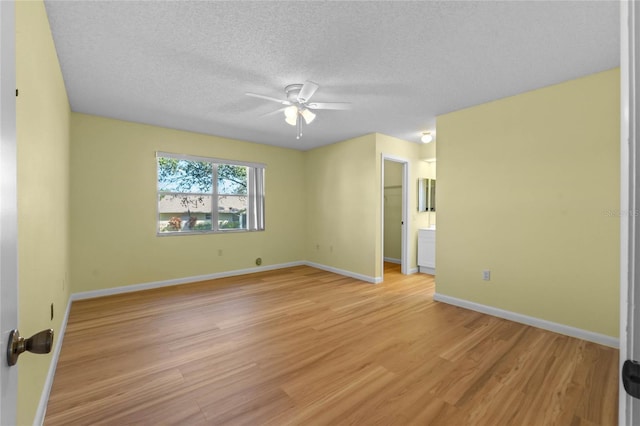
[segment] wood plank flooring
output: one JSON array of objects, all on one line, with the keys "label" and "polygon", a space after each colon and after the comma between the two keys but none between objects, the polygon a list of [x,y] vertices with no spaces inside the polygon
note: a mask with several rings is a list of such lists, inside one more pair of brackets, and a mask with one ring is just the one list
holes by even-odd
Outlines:
[{"label": "wood plank flooring", "polygon": [[617,350],[432,301],[434,278],[423,274],[402,276],[396,265],[386,264],[384,284],[374,285],[304,266],[83,301],[73,303],[45,419],[45,425],[102,424],[267,425],[617,425]]}]

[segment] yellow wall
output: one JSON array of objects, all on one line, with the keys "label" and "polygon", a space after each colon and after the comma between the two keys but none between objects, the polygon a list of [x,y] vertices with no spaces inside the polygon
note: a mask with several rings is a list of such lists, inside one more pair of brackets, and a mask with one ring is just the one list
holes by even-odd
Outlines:
[{"label": "yellow wall", "polygon": [[[21,333],[27,336],[46,328],[52,328],[58,333],[71,289],[68,280],[69,240],[69,105],[43,2],[16,2],[16,69],[19,94],[17,99],[18,213],[19,287],[19,325]],[[19,372],[17,419],[19,424],[32,424],[51,360],[51,355],[35,355],[27,353],[21,356],[18,366]],[[50,320],[50,303],[55,307],[54,321]]]},{"label": "yellow wall", "polygon": [[[304,260],[304,193],[303,152],[263,145],[81,114],[72,113],[71,196],[71,250],[73,291],[78,292],[188,277],[255,267],[255,259],[261,256],[264,266]],[[161,151],[262,163],[266,163],[266,231],[241,233],[157,237],[156,232],[156,151]]]},{"label": "yellow wall", "polygon": [[[437,118],[438,141],[438,185],[437,292],[443,294],[611,336],[618,337],[619,268],[619,70],[615,69],[441,116]],[[491,269],[491,282],[482,281],[483,269]]]},{"label": "yellow wall", "polygon": [[381,225],[376,221],[380,216],[379,209],[380,179],[376,177],[375,151],[376,135],[372,134],[308,151],[305,156],[307,218],[305,225],[307,231],[305,260],[375,278],[375,229]]},{"label": "yellow wall", "polygon": [[[264,266],[305,260],[372,278],[382,277],[381,230],[380,156],[382,152],[407,158],[411,162],[409,197],[411,221],[409,262],[411,269],[416,267],[417,228],[428,226],[428,213],[417,214],[417,177],[428,177],[429,164],[419,160],[421,148],[416,144],[378,134],[369,135],[304,152],[80,114],[71,113],[71,247],[73,292],[78,292],[175,279],[254,267],[256,257],[262,257]],[[267,228],[266,232],[164,237],[155,235],[156,189],[155,154],[157,150],[195,155],[266,163],[266,208]],[[218,250],[223,250],[223,256],[218,256]]]},{"label": "yellow wall", "polygon": [[[262,257],[264,266],[305,260],[373,278],[382,276],[381,237],[380,153],[399,155],[411,161],[410,190],[411,237],[410,267],[416,268],[417,229],[428,225],[428,214],[416,212],[417,176],[428,177],[429,164],[419,160],[419,145],[378,134],[368,135],[305,152],[238,141],[81,114],[71,113],[71,127],[71,245],[72,261],[71,276],[75,292],[97,290],[134,284],[182,278],[254,267],[255,258]],[[266,232],[164,237],[155,235],[156,195],[155,154],[158,150],[266,163],[266,208],[267,228]],[[223,256],[218,256],[218,250],[223,250]]]}]

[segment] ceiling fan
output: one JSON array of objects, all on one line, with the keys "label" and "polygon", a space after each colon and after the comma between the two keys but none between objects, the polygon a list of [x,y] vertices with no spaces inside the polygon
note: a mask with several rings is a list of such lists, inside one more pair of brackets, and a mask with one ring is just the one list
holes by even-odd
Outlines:
[{"label": "ceiling fan", "polygon": [[310,102],[311,98],[319,88],[319,85],[311,81],[307,81],[303,84],[294,84],[288,85],[284,88],[286,99],[281,99],[254,93],[245,93],[246,95],[279,103],[285,106],[277,110],[263,115],[263,116],[284,112],[286,123],[293,126],[297,126],[297,134],[296,139],[300,139],[302,135],[302,122],[308,125],[315,119],[316,115],[313,110],[347,110],[351,108],[351,104],[347,102]]}]

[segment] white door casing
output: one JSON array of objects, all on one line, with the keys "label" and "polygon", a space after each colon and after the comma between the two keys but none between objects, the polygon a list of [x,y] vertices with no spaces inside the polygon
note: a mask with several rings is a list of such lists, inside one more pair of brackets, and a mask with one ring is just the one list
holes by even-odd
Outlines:
[{"label": "white door casing", "polygon": [[385,174],[384,165],[385,160],[397,162],[403,164],[402,175],[402,214],[401,237],[401,274],[409,274],[408,253],[408,231],[409,227],[408,206],[408,189],[409,161],[406,159],[382,153],[381,161],[381,234],[380,249],[381,255],[382,275],[384,275],[384,172]]},{"label": "white door casing", "polygon": [[0,4],[0,425],[9,425],[16,424],[17,383],[17,367],[8,367],[6,354],[10,330],[17,328],[18,314],[17,247],[17,188],[16,171],[17,167],[16,154],[16,82],[15,49],[15,5],[13,0],[2,0]]},{"label": "white door casing", "polygon": [[[640,316],[636,307],[640,306],[640,260],[636,257],[640,252],[640,229],[638,222],[640,191],[640,176],[637,172],[637,167],[640,162],[638,146],[638,138],[640,123],[637,116],[638,112],[637,102],[640,97],[640,88],[638,74],[640,67],[640,33],[637,28],[640,22],[640,9],[634,0],[624,0],[620,2],[621,10],[621,155],[620,258],[620,369],[626,359],[640,361],[640,327],[636,326]],[[619,425],[626,426],[640,424],[640,400],[629,396],[625,391],[620,380],[619,397]]]}]

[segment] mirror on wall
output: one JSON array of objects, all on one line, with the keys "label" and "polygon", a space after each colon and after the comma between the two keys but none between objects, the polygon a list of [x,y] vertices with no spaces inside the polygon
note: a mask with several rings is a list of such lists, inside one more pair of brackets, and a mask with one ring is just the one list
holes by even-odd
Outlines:
[{"label": "mirror on wall", "polygon": [[435,212],[435,203],[436,179],[420,178],[418,180],[418,212]]}]

